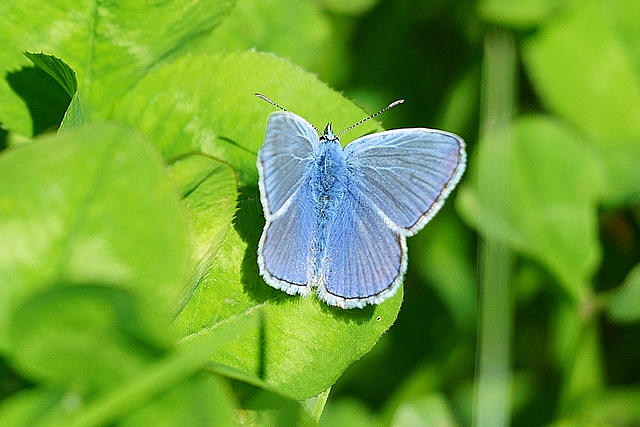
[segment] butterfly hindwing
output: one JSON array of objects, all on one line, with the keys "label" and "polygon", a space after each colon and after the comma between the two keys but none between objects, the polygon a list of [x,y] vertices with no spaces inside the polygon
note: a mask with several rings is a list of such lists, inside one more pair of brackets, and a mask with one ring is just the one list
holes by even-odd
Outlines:
[{"label": "butterfly hindwing", "polygon": [[299,293],[305,295],[311,290],[307,287],[310,258],[310,243],[309,236],[314,235],[316,222],[313,213],[312,202],[308,187],[302,185],[294,195],[286,210],[286,214],[272,219],[268,218],[259,243],[258,254],[258,260],[261,274],[267,283],[290,294]]},{"label": "butterfly hindwing", "polygon": [[406,266],[406,252],[405,237],[391,230],[369,201],[363,197],[359,190],[351,186],[351,190],[345,195],[336,211],[336,215],[328,228],[326,246],[319,273],[321,283],[318,287],[318,296],[330,304],[345,308],[362,307],[367,304],[379,303],[394,293],[399,285]]},{"label": "butterfly hindwing", "polygon": [[422,128],[385,131],[365,136],[354,141],[345,148],[345,154],[348,167],[356,178],[358,188],[380,211],[398,232],[407,235],[415,233],[431,219],[443,204],[446,197],[458,182],[464,170],[466,159],[463,140],[451,133]]}]

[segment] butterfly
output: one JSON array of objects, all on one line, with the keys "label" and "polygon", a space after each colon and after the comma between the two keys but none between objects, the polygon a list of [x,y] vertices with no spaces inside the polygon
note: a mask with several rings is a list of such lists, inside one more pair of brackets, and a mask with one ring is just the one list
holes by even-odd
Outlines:
[{"label": "butterfly", "polygon": [[377,113],[334,135],[330,122],[322,132],[301,117],[284,109],[262,94],[255,95],[281,109],[268,117],[265,138],[257,158],[260,197],[266,221],[258,246],[258,260],[259,270],[266,283],[289,294],[306,296],[315,291],[319,299],[330,305],[347,309],[380,303],[393,296],[401,284],[407,265],[406,237],[415,234],[436,214],[463,174],[466,163],[465,143],[459,136],[448,132],[424,128],[397,129],[364,135],[342,148],[338,135],[404,101],[400,99]]}]

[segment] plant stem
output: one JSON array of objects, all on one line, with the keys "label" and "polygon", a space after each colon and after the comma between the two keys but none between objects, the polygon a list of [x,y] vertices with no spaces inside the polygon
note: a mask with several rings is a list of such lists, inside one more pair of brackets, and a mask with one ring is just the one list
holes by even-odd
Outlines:
[{"label": "plant stem", "polygon": [[[512,320],[510,287],[513,257],[509,248],[503,242],[486,235],[479,245],[480,267],[480,288],[476,383],[474,397],[474,425],[497,427],[509,425],[510,413],[510,337]],[[509,197],[511,158],[511,124],[515,106],[516,57],[514,40],[507,32],[492,31],[485,37],[485,52],[482,89],[482,128],[481,132],[478,187],[481,216],[483,210],[482,206],[492,206],[493,211],[503,212],[505,218],[509,217],[508,212],[511,201]]]}]

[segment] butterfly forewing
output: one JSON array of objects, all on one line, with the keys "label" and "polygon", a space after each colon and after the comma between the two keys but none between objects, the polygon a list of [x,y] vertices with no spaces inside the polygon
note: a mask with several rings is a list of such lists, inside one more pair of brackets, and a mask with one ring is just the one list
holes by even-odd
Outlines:
[{"label": "butterfly forewing", "polygon": [[260,173],[261,196],[268,206],[268,214],[278,215],[280,210],[300,187],[302,183],[308,175],[310,163],[318,143],[318,137],[313,128],[303,119],[293,113],[285,112],[276,112],[269,116],[264,143],[258,155],[258,166]]},{"label": "butterfly forewing", "polygon": [[442,205],[444,200],[459,180],[465,166],[466,157],[463,140],[450,133],[421,128],[392,130],[365,136],[349,144],[344,150],[348,167],[358,179],[358,187],[362,192],[379,210],[397,231],[406,235],[415,233],[432,218]]}]

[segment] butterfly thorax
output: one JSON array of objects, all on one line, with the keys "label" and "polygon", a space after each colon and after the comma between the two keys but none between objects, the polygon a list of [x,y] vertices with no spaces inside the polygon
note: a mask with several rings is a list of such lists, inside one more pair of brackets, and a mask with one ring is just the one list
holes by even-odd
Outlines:
[{"label": "butterfly thorax", "polygon": [[316,202],[317,209],[321,215],[325,216],[333,210],[337,201],[341,198],[344,190],[342,182],[346,168],[344,156],[339,142],[337,138],[331,141],[327,141],[319,146],[317,159],[314,165],[315,171],[312,175],[314,178],[311,183],[313,198]]}]

